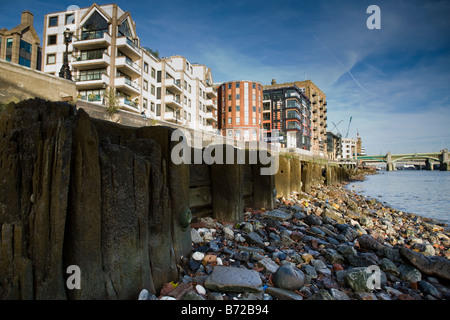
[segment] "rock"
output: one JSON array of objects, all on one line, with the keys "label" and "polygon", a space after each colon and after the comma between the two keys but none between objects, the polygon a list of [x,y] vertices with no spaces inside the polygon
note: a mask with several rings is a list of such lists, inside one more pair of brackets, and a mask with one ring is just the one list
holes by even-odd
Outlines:
[{"label": "rock", "polygon": [[321,269],[325,269],[327,268],[324,262],[318,259],[315,259],[311,260],[311,265],[317,269],[317,270]]},{"label": "rock", "polygon": [[379,250],[383,248],[383,245],[376,240],[371,236],[366,234],[360,236],[357,240],[361,248],[373,251],[375,251]]},{"label": "rock", "polygon": [[302,265],[301,268],[302,271],[313,279],[316,279],[318,277],[317,273],[316,268],[310,265]]},{"label": "rock", "polygon": [[373,253],[369,252],[365,253],[363,253],[353,254],[347,257],[347,259],[350,265],[358,267],[367,267],[373,265],[377,265],[377,264],[379,260],[377,256]]},{"label": "rock", "polygon": [[442,293],[431,284],[429,282],[422,280],[418,282],[418,287],[423,293],[432,295],[433,296],[439,299],[442,299],[443,295]]},{"label": "rock", "polygon": [[422,278],[420,271],[412,266],[403,264],[398,269],[400,273],[400,277],[404,280],[410,282],[417,282],[423,279]]},{"label": "rock", "polygon": [[255,232],[251,232],[250,234],[244,234],[244,237],[246,241],[250,244],[258,246],[258,247],[263,248],[265,245],[263,240],[259,234]]},{"label": "rock", "polygon": [[210,292],[208,296],[208,300],[223,300],[223,297],[221,293],[215,292]]},{"label": "rock", "polygon": [[268,287],[266,290],[267,293],[280,300],[303,300],[303,297],[300,295],[295,293],[295,292],[279,288],[273,287]]},{"label": "rock", "polygon": [[337,289],[331,288],[330,291],[332,297],[336,300],[351,300],[346,293],[343,292]]},{"label": "rock", "polygon": [[392,274],[395,276],[399,276],[400,273],[398,269],[394,263],[390,260],[386,258],[381,259],[381,260],[379,265],[381,270],[388,273]]},{"label": "rock", "polygon": [[301,257],[302,257],[303,260],[307,263],[309,263],[313,258],[313,256],[311,254],[307,253],[303,253]]},{"label": "rock", "polygon": [[169,296],[163,296],[158,299],[159,300],[176,300],[176,298]]},{"label": "rock", "polygon": [[416,243],[411,246],[412,249],[420,250],[419,251],[426,256],[433,256],[437,253],[436,252],[433,246],[429,244],[417,243]]},{"label": "rock", "polygon": [[319,235],[325,236],[327,234],[319,228],[317,227],[312,227],[308,230],[311,232]]},{"label": "rock", "polygon": [[205,287],[213,291],[226,292],[258,292],[258,288],[262,286],[262,281],[259,273],[255,271],[242,268],[229,267],[221,266],[215,266],[211,274],[204,283]]},{"label": "rock", "polygon": [[310,214],[304,218],[304,222],[308,224],[309,225],[320,225],[322,224],[322,220],[319,216],[312,214]]},{"label": "rock", "polygon": [[298,211],[294,213],[294,218],[299,220],[303,220],[306,216],[303,212]]},{"label": "rock", "polygon": [[193,291],[190,291],[184,296],[182,300],[207,300],[204,297],[197,293]]},{"label": "rock", "polygon": [[314,294],[311,298],[311,300],[335,300],[335,299],[327,290],[323,289],[320,290],[320,291]]},{"label": "rock", "polygon": [[282,289],[291,290],[299,290],[304,285],[305,277],[302,271],[295,267],[284,265],[279,267],[276,272],[272,276],[272,280],[275,286]]},{"label": "rock", "polygon": [[225,239],[232,240],[234,240],[234,234],[233,230],[228,227],[224,227],[223,230],[224,235]]},{"label": "rock", "polygon": [[233,256],[234,259],[244,262],[248,261],[250,257],[250,253],[245,251],[242,251],[235,253]]},{"label": "rock", "polygon": [[372,219],[369,217],[362,215],[359,220],[361,224],[362,225],[368,228],[373,228],[374,224]]},{"label": "rock", "polygon": [[242,224],[241,222],[240,229],[243,231],[248,234],[254,231],[253,225],[251,223],[247,222],[243,222]]},{"label": "rock", "polygon": [[358,254],[357,253],[356,249],[352,246],[348,245],[342,245],[336,250],[340,253],[345,257],[347,258],[349,256],[353,254],[354,255]]},{"label": "rock", "polygon": [[205,266],[209,264],[214,265],[218,264],[217,263],[217,257],[216,255],[208,254],[207,256],[206,254],[202,260],[202,264]]},{"label": "rock", "polygon": [[326,208],[322,214],[322,216],[327,217],[328,217],[334,220],[338,223],[343,224],[345,223],[345,219],[344,221],[342,214],[332,209],[330,209]]},{"label": "rock", "polygon": [[375,294],[367,292],[358,292],[354,294],[358,300],[378,300]]},{"label": "rock", "polygon": [[347,271],[345,277],[345,282],[356,292],[366,292],[371,290],[370,286],[368,283],[370,272],[367,267],[357,267],[359,268],[354,268]]},{"label": "rock", "polygon": [[190,259],[188,263],[189,268],[194,272],[196,272],[200,267],[202,263],[200,262],[202,261],[193,260],[195,259]]},{"label": "rock", "polygon": [[344,263],[344,257],[335,250],[333,249],[325,249],[324,258],[325,256],[326,260],[332,264],[340,264]]},{"label": "rock", "polygon": [[195,291],[196,290],[198,294],[202,295],[206,295],[206,290],[203,286],[199,285],[196,285],[195,287]]},{"label": "rock", "polygon": [[288,213],[280,210],[274,209],[276,210],[267,211],[262,213],[261,216],[264,218],[268,218],[280,221],[283,221],[288,220],[292,218],[291,214]]},{"label": "rock", "polygon": [[152,294],[151,294],[145,289],[143,289],[140,293],[138,299],[139,300],[158,300],[156,296]]},{"label": "rock", "polygon": [[197,261],[202,261],[205,256],[206,255],[202,252],[197,251],[193,253],[191,257],[193,257],[191,258]]},{"label": "rock", "polygon": [[263,258],[257,262],[259,266],[263,267],[266,272],[272,273],[276,272],[279,267],[279,265],[277,264],[272,260],[268,258]]}]

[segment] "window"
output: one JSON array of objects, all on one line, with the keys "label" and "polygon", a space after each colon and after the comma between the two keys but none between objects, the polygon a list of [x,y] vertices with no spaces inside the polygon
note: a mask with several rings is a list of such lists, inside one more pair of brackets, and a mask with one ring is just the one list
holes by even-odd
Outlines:
[{"label": "window", "polygon": [[6,53],[5,58],[7,61],[11,61],[12,57],[12,50],[13,42],[13,38],[7,38],[6,43]]},{"label": "window", "polygon": [[228,83],[228,89],[231,89],[231,83]]},{"label": "window", "polygon": [[152,95],[155,95],[155,86],[153,85],[151,85],[151,87],[150,91]]},{"label": "window", "polygon": [[240,111],[240,105],[236,105],[236,110],[237,112]]},{"label": "window", "polygon": [[97,69],[95,70],[84,70],[80,72],[80,77],[79,81],[83,81],[98,80],[102,79],[102,74],[106,74],[106,69]]},{"label": "window", "polygon": [[239,88],[240,86],[240,82],[236,82],[236,88]]},{"label": "window", "polygon": [[57,26],[58,24],[58,16],[52,16],[54,17],[49,17],[49,22],[48,26],[50,27]]},{"label": "window", "polygon": [[49,35],[48,38],[47,44],[50,45],[55,45],[57,42],[57,35],[55,34],[53,35]]},{"label": "window", "polygon": [[256,84],[254,82],[252,85],[253,90],[254,89],[256,88]]},{"label": "window", "polygon": [[228,124],[231,124],[232,123],[232,119],[230,116],[228,119]]},{"label": "window", "polygon": [[253,117],[252,122],[253,120],[253,125],[257,124],[256,123],[256,117]]},{"label": "window", "polygon": [[151,111],[154,112],[155,110],[155,106],[154,102],[151,102]]},{"label": "window", "polygon": [[148,81],[144,80],[143,83],[143,89],[147,91],[148,89]]},{"label": "window", "polygon": [[19,64],[27,67],[31,67],[31,59],[32,45],[29,43],[21,39],[20,42],[19,60]]},{"label": "window", "polygon": [[148,100],[145,98],[143,98],[143,108],[146,109],[147,109],[148,105]]},{"label": "window", "polygon": [[56,62],[56,54],[48,54],[47,57],[47,64],[55,64]]},{"label": "window", "polygon": [[228,100],[231,100],[231,95],[228,95]]},{"label": "window", "polygon": [[87,51],[82,51],[78,60],[84,61],[87,60],[102,59],[104,51],[105,50],[91,50]]},{"label": "window", "polygon": [[232,111],[232,107],[230,105],[228,108],[229,113],[230,112]]},{"label": "window", "polygon": [[66,25],[70,24],[74,24],[74,17],[75,19],[74,13],[70,13],[72,14],[66,14],[65,19],[65,23]]},{"label": "window", "polygon": [[236,117],[236,124],[240,124],[240,117]]},{"label": "window", "polygon": [[253,112],[256,112],[256,106],[253,106]]},{"label": "window", "polygon": [[153,68],[151,68],[151,77],[154,78],[155,78],[156,70]]},{"label": "window", "polygon": [[6,44],[6,48],[12,48],[13,42],[13,38],[8,38]]},{"label": "window", "polygon": [[236,94],[236,100],[240,100],[240,94]]},{"label": "window", "polygon": [[148,72],[148,63],[144,62],[144,70],[147,74]]}]

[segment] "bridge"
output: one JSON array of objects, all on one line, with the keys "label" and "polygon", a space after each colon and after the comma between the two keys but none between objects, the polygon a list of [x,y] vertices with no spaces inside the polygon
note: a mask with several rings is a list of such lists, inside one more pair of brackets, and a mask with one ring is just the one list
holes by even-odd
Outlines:
[{"label": "bridge", "polygon": [[389,152],[385,155],[358,156],[358,160],[362,161],[363,163],[372,162],[382,162],[386,163],[386,170],[391,171],[395,170],[395,162],[412,161],[416,161],[425,162],[427,170],[433,170],[433,166],[431,161],[436,161],[440,163],[440,171],[450,171],[450,166],[449,153],[448,149],[444,149],[439,152],[433,153],[425,153],[403,154],[392,154]]}]

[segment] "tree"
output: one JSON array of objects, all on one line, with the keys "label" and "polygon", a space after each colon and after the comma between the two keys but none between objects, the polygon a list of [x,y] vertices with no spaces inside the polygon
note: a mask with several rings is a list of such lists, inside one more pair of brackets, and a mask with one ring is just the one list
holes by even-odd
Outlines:
[{"label": "tree", "polygon": [[118,112],[119,107],[119,100],[117,96],[116,95],[114,90],[109,88],[110,89],[106,89],[104,94],[106,107],[106,110],[110,116]]},{"label": "tree", "polygon": [[157,50],[152,50],[151,48],[147,47],[143,47],[144,51],[145,50],[154,56],[154,57],[159,58],[159,51]]}]

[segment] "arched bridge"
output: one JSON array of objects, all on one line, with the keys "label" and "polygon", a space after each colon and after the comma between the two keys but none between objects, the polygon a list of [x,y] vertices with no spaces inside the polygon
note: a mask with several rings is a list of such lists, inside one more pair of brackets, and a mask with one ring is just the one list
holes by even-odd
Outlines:
[{"label": "arched bridge", "polygon": [[436,161],[440,162],[440,170],[445,171],[450,171],[449,154],[448,149],[445,149],[440,152],[432,153],[425,153],[403,154],[392,154],[389,152],[385,155],[358,156],[358,160],[365,162],[385,162],[387,165],[386,170],[389,171],[395,170],[394,163],[402,161],[425,161],[429,170],[432,170],[432,166],[429,161]]}]

